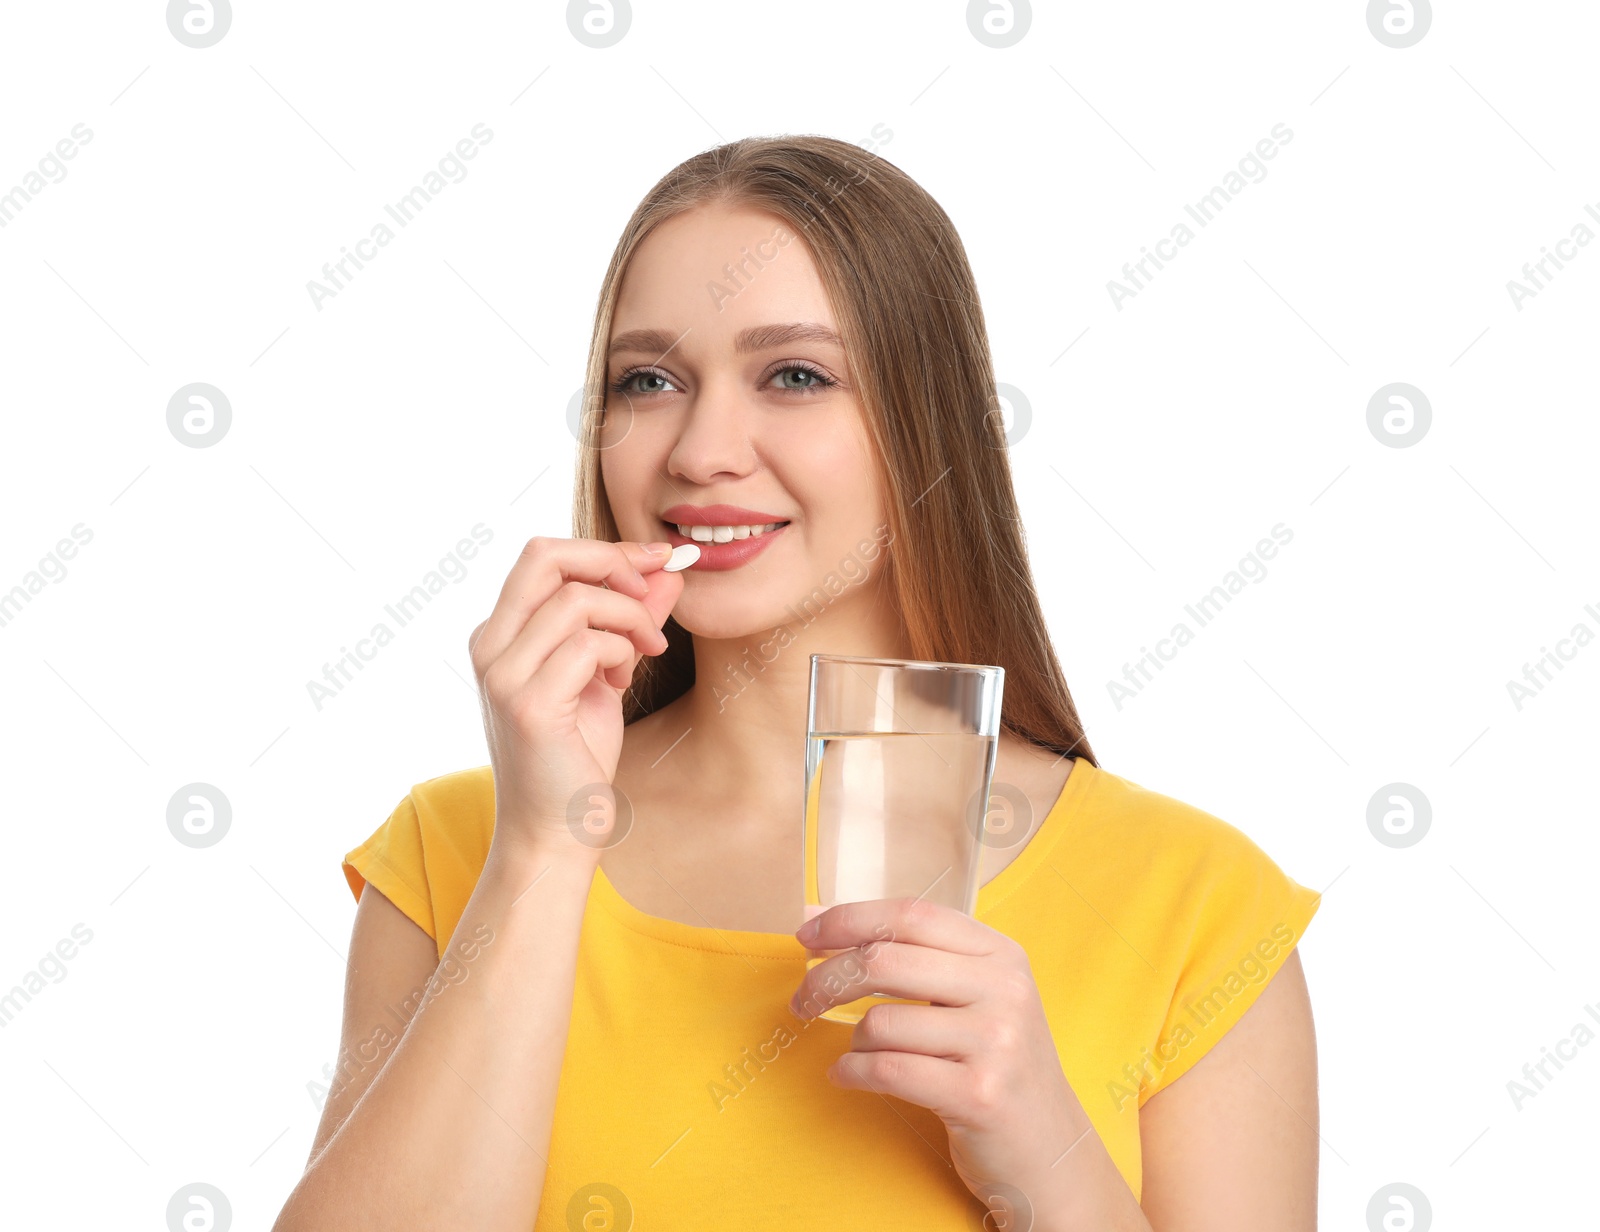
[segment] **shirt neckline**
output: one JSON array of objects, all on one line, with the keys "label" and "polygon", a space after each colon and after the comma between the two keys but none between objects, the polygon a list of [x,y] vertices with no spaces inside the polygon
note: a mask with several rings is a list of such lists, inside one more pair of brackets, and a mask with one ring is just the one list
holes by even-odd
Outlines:
[{"label": "shirt neckline", "polygon": [[[686,948],[733,955],[800,960],[808,958],[808,950],[790,932],[778,933],[699,926],[646,913],[624,898],[608,878],[602,866],[596,862],[592,888],[599,905],[616,920],[633,931]],[[979,889],[974,916],[981,921],[1031,877],[1076,817],[1098,768],[1079,756],[1046,817],[1019,855]]]}]

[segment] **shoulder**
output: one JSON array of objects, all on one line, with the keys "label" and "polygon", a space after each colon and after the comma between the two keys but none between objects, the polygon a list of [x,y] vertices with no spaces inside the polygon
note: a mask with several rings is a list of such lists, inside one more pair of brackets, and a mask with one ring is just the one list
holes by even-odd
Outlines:
[{"label": "shoulder", "polygon": [[1294,884],[1261,845],[1241,827],[1196,805],[1145,787],[1126,777],[1099,768],[1085,767],[1092,771],[1079,842],[1085,854],[1100,857],[1092,864],[1133,892],[1172,903],[1199,903],[1223,897],[1264,893],[1270,889],[1285,893]]},{"label": "shoulder", "polygon": [[432,873],[447,872],[458,878],[467,878],[474,886],[487,857],[495,822],[495,793],[492,766],[486,765],[449,772],[412,785],[407,797],[415,812]]},{"label": "shoulder", "polygon": [[1130,778],[1099,767],[1087,767],[1093,774],[1093,803],[1100,821],[1114,824],[1147,840],[1182,844],[1204,848],[1218,845],[1227,846],[1248,839],[1238,827],[1191,803],[1148,788]]},{"label": "shoulder", "polygon": [[1188,1070],[1233,1026],[1290,959],[1320,904],[1321,894],[1294,880],[1245,830],[1198,807],[1102,770],[1086,803],[1081,872],[1098,907],[1144,962],[1139,967],[1124,956],[1130,980],[1147,991],[1141,1007],[1154,1072],[1140,1077],[1140,1104]]},{"label": "shoulder", "polygon": [[486,827],[492,832],[494,816],[494,785],[492,765],[483,765],[449,772],[414,784],[407,795],[419,812],[428,812],[432,819],[460,832],[467,832]]},{"label": "shoulder", "polygon": [[1091,771],[1077,817],[1056,846],[1052,862],[1075,893],[1068,899],[1080,944],[1100,944],[1109,971],[1147,991],[1146,1012],[1171,1018],[1193,997],[1205,998],[1219,985],[1225,995],[1241,997],[1238,1013],[1297,945],[1320,904],[1320,894],[1292,878],[1244,829],[1203,809],[1110,772],[1084,766]]},{"label": "shoulder", "polygon": [[414,784],[382,823],[360,845],[345,855],[343,865],[347,882],[358,900],[364,883],[372,883],[442,946],[450,937],[485,865],[494,828],[494,785],[491,765],[448,772]]}]

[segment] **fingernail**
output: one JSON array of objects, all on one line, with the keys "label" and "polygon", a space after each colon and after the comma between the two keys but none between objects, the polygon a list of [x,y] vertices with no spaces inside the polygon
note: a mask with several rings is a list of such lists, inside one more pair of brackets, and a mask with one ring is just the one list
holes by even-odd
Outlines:
[{"label": "fingernail", "polygon": [[700,549],[695,543],[680,545],[672,550],[671,558],[662,566],[664,571],[679,571],[693,564],[701,555]]},{"label": "fingernail", "polygon": [[652,556],[659,556],[664,555],[672,550],[672,544],[663,541],[650,543],[641,545],[643,551]]}]

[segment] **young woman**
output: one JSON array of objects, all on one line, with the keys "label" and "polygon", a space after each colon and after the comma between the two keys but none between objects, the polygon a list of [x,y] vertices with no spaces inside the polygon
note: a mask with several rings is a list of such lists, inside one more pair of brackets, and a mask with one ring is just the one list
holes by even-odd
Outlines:
[{"label": "young woman", "polygon": [[[531,539],[470,643],[492,763],[420,782],[343,866],[356,900],[340,1062],[306,1171],[275,1227],[539,1229],[967,1228],[1302,1232],[1315,1226],[1318,1139],[1313,1024],[1296,945],[1319,903],[1234,826],[1099,767],[1048,639],[1024,547],[979,299],[961,243],[944,211],[896,166],[841,141],[807,137],[737,141],[690,158],[655,185],[626,227],[600,289],[579,458],[574,537]],[[803,930],[798,852],[810,653],[1001,664],[1007,671],[995,780],[1026,801],[1014,839],[985,846],[976,917],[924,900],[881,900],[830,907]],[[816,1015],[873,990],[929,1004],[877,1004],[853,1028]],[[664,570],[668,550],[717,529],[687,570]],[[1058,526],[1036,532],[1045,561],[1069,565]]]}]

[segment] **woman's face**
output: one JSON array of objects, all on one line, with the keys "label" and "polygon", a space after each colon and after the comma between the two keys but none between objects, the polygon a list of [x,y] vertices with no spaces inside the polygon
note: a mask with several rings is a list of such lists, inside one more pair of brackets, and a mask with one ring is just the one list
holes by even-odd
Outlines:
[{"label": "woman's face", "polygon": [[[783,219],[748,206],[705,205],[663,223],[637,248],[621,285],[611,330],[601,461],[605,490],[622,539],[700,543],[703,558],[685,572],[686,588],[673,613],[680,626],[707,638],[730,638],[807,619],[802,608],[866,595],[881,566],[885,518],[865,421],[826,293],[802,239]],[[788,523],[764,536],[714,529],[711,543],[684,536],[680,523],[726,527]],[[745,512],[706,510],[715,505],[737,506]]]}]

